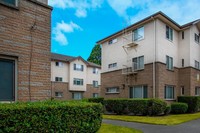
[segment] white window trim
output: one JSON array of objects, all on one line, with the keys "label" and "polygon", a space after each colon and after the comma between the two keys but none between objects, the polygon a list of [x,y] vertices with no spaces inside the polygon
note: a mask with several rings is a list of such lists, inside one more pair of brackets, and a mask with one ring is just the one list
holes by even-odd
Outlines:
[{"label": "white window trim", "polygon": [[15,5],[10,4],[2,1],[2,3],[0,0],[0,4],[1,3],[7,6],[11,7],[18,8],[19,2],[19,0],[15,0]]},{"label": "white window trim", "polygon": [[[132,40],[133,42],[137,42],[145,39],[145,27],[143,26],[140,27],[132,31]],[[141,29],[142,27],[144,29],[143,33],[143,37],[136,40],[135,41],[135,36],[134,31]]]},{"label": "white window trim", "polygon": [[[198,45],[200,42],[200,36],[196,33],[194,33],[194,40]],[[195,40],[196,34],[199,39],[199,42]]]},{"label": "white window trim", "polygon": [[[174,40],[174,29],[168,25],[165,26],[165,37],[169,41],[173,43],[173,40]],[[166,28],[168,26],[169,27],[169,29],[172,29],[172,39],[170,39],[170,35],[169,35],[169,38],[167,38],[167,36],[166,36]],[[170,33],[169,33],[170,34]]]},{"label": "white window trim", "polygon": [[[119,87],[109,87],[107,88],[106,89],[106,94],[119,94],[120,92],[119,91]],[[108,92],[108,89],[112,89],[115,88],[117,90],[114,92]]]},{"label": "white window trim", "polygon": [[[164,99],[168,101],[170,101],[171,99],[171,101],[175,100],[175,87],[171,85],[165,85],[164,90]],[[174,90],[173,94],[173,98],[165,98],[165,94],[166,96],[165,92],[166,86],[174,87],[173,88],[173,92]]]}]

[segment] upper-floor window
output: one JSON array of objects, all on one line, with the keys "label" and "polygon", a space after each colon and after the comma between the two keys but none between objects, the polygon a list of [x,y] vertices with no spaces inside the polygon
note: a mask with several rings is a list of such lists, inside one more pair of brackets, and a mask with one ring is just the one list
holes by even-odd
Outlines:
[{"label": "upper-floor window", "polygon": [[74,70],[81,71],[85,70],[84,69],[84,66],[79,64],[74,64]]},{"label": "upper-floor window", "polygon": [[133,31],[133,39],[134,41],[138,41],[144,39],[144,26],[143,26],[139,28],[138,28]]},{"label": "upper-floor window", "polygon": [[108,65],[108,68],[116,68],[117,67],[117,63],[112,63]]},{"label": "upper-floor window", "polygon": [[63,65],[63,63],[61,62],[55,62],[55,65],[59,67],[62,67]]},{"label": "upper-floor window", "polygon": [[55,81],[62,82],[63,80],[63,78],[61,77],[55,77]]},{"label": "upper-floor window", "polygon": [[112,44],[117,42],[118,41],[116,37],[115,39],[110,39],[112,40],[108,41],[108,44]]},{"label": "upper-floor window", "polygon": [[198,69],[199,69],[199,62],[195,60],[195,68]]},{"label": "upper-floor window", "polygon": [[165,91],[164,97],[165,95],[165,99],[169,100],[173,100],[174,98],[174,86],[172,86],[166,85],[165,88],[164,93]]},{"label": "upper-floor window", "polygon": [[184,31],[182,31],[182,39],[184,39]]},{"label": "upper-floor window", "polygon": [[108,87],[110,88],[106,88],[106,93],[119,93],[119,87]]},{"label": "upper-floor window", "polygon": [[0,3],[2,3],[6,5],[13,6],[17,7],[18,5],[18,0],[0,0]]},{"label": "upper-floor window", "polygon": [[98,68],[93,68],[93,74],[98,74]]},{"label": "upper-floor window", "polygon": [[98,87],[98,81],[93,81],[93,87]]},{"label": "upper-floor window", "polygon": [[200,96],[200,87],[195,87],[195,94],[196,96]]},{"label": "upper-floor window", "polygon": [[173,58],[168,56],[166,56],[166,63],[167,69],[172,70],[173,70]]},{"label": "upper-floor window", "polygon": [[75,86],[76,85],[81,85],[79,86],[83,85],[83,79],[74,78],[73,82]]},{"label": "upper-floor window", "polygon": [[199,35],[195,33],[195,42],[199,43],[200,41],[200,40],[199,37],[200,39]]},{"label": "upper-floor window", "polygon": [[144,69],[144,56],[139,56],[141,57],[137,57],[132,59],[133,63],[134,70],[137,70]]},{"label": "upper-floor window", "polygon": [[168,26],[166,26],[166,38],[170,40],[171,41],[173,41],[173,29]]}]

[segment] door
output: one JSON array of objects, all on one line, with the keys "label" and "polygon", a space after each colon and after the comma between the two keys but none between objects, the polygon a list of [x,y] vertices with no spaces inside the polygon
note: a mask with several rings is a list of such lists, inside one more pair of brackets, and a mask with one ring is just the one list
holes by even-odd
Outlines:
[{"label": "door", "polygon": [[1,59],[0,57],[0,101],[14,101],[15,99],[15,61],[13,60]]}]

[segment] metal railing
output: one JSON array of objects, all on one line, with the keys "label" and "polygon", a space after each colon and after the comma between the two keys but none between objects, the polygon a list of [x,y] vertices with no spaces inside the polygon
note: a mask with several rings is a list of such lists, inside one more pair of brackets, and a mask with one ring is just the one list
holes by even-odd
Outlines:
[{"label": "metal railing", "polygon": [[122,69],[122,74],[126,75],[131,74],[138,73],[136,72],[138,69],[138,63],[134,62],[133,61],[131,66],[124,66],[126,67]]}]

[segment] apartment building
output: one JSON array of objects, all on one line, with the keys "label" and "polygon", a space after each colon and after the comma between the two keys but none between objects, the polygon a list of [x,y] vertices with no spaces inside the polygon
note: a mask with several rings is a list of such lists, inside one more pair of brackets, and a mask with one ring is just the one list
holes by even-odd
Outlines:
[{"label": "apartment building", "polygon": [[100,66],[90,62],[86,61],[81,57],[75,57],[52,53],[51,56],[51,79],[52,97],[62,100],[77,99],[88,98],[95,97],[99,97],[100,93],[100,84],[101,86],[100,78],[101,68]]},{"label": "apartment building", "polygon": [[50,61],[51,57],[50,50],[51,26],[51,15],[52,7],[47,5],[47,0],[0,0],[0,101],[29,101],[42,100],[47,99],[51,97],[51,93],[50,70],[51,66]]},{"label": "apartment building", "polygon": [[191,22],[184,25],[180,25],[160,11],[154,14],[136,23],[97,42],[98,44],[102,45],[102,62],[101,85],[101,96],[108,98],[160,98],[170,102],[176,100],[177,96],[183,95],[190,96],[200,95],[200,79],[199,81],[200,69],[199,65],[200,57],[200,19]]}]

